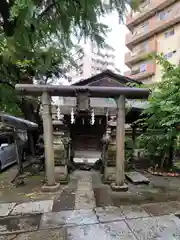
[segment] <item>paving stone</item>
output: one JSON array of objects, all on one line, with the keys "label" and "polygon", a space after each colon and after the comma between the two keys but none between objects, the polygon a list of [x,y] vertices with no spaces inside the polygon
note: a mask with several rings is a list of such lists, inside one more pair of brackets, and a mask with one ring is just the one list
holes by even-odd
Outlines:
[{"label": "paving stone", "polygon": [[126,220],[127,223],[132,232],[134,233],[139,240],[154,240],[158,239],[167,240],[175,240],[180,239],[180,220],[176,217],[173,215],[166,215],[164,216],[159,216],[147,218],[143,218]]},{"label": "paving stone", "polygon": [[77,179],[71,179],[71,180],[68,185],[62,192],[54,202],[52,211],[55,212],[57,212],[65,210],[73,210],[75,206],[75,192],[77,188]]},{"label": "paving stone", "polygon": [[10,234],[12,235],[8,235],[0,236],[0,240],[11,240],[15,239],[16,235],[14,234]]},{"label": "paving stone", "polygon": [[144,210],[140,207],[136,205],[124,205],[126,206],[122,206],[120,207],[122,211],[126,218],[130,219],[132,218],[136,218],[149,217],[150,215]]},{"label": "paving stone", "polygon": [[54,212],[55,213],[49,213],[43,214],[41,221],[40,228],[41,229],[54,228],[58,228],[65,225],[66,226],[80,225],[93,224],[98,223],[97,217],[96,217],[95,213],[91,210],[76,210],[70,211],[66,210],[68,211],[62,211],[58,213]]},{"label": "paving stone", "polygon": [[93,191],[89,190],[78,190],[77,192],[76,190],[75,205],[75,209],[92,209],[96,206],[95,204],[95,200]]},{"label": "paving stone", "polygon": [[93,189],[92,184],[92,177],[87,174],[85,175],[83,174],[81,178],[78,180],[77,189],[75,196],[75,209],[93,209],[96,205],[95,206],[95,201]]},{"label": "paving stone", "polygon": [[102,239],[109,240],[136,240],[135,236],[132,233],[128,227],[125,223],[126,222],[121,221],[121,222],[112,223],[102,224],[88,225],[69,228],[68,229],[68,240],[104,240]]},{"label": "paving stone", "polygon": [[37,230],[38,227],[40,222],[41,215],[39,214],[32,216],[26,216],[18,217],[16,216],[12,217],[8,217],[0,219],[0,235],[18,233],[29,231],[33,231]]},{"label": "paving stone", "polygon": [[142,208],[152,216],[163,215],[172,214],[170,213],[176,214],[180,214],[180,204],[179,202],[171,201],[173,202],[155,203],[145,204],[141,205]]},{"label": "paving stone", "polygon": [[113,205],[113,202],[111,196],[109,192],[109,190],[108,186],[102,186],[104,187],[95,188],[93,189],[95,198],[96,206],[99,207],[108,206]]},{"label": "paving stone", "polygon": [[96,216],[94,212],[92,211],[94,210],[87,210],[84,209],[80,210],[76,210],[72,211],[72,214],[71,212],[66,220],[66,225],[70,226],[71,225],[80,225],[93,224],[98,223],[97,217]]},{"label": "paving stone", "polygon": [[68,199],[66,202],[66,203],[63,201],[57,200],[59,201],[54,201],[53,205],[52,212],[59,212],[65,210],[74,210],[74,202],[73,197],[72,199],[70,195]]},{"label": "paving stone", "polygon": [[28,202],[23,203],[19,204],[16,206],[14,208],[11,214],[13,215],[24,214],[31,214],[40,213],[51,212],[52,210],[53,204],[53,200],[46,200],[44,201]]},{"label": "paving stone", "polygon": [[0,217],[2,217],[7,216],[16,204],[17,203],[3,203],[1,204],[0,205]]},{"label": "paving stone", "polygon": [[106,206],[104,207],[99,207],[95,208],[95,211],[98,218],[101,223],[106,222],[117,221],[125,219],[125,217],[122,212],[120,208],[113,206]]},{"label": "paving stone", "polygon": [[57,228],[64,226],[66,223],[66,219],[69,211],[63,211],[59,212],[55,212],[43,214],[41,220],[40,227],[39,227],[40,229]]},{"label": "paving stone", "polygon": [[46,230],[31,232],[18,235],[15,239],[16,240],[67,240],[66,235],[67,237],[66,230],[65,228],[60,228],[62,229],[54,230]]},{"label": "paving stone", "polygon": [[137,184],[143,184],[141,183],[147,184],[149,183],[149,179],[142,174],[138,172],[134,171],[130,171],[132,172],[126,172],[125,174],[126,178],[132,182],[132,183]]}]

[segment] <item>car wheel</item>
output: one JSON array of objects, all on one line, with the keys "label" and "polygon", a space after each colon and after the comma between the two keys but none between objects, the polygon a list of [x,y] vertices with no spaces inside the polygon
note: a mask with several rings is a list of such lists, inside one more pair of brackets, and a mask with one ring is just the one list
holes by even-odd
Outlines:
[{"label": "car wheel", "polygon": [[0,173],[2,170],[2,165],[0,160]]}]

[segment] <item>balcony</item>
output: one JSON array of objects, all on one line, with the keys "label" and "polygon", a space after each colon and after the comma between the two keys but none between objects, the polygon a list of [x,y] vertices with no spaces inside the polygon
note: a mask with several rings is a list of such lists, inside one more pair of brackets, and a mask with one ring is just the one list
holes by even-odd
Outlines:
[{"label": "balcony", "polygon": [[145,69],[140,69],[140,67],[138,68],[124,73],[124,75],[135,80],[142,80],[152,76],[155,74],[156,66],[154,63],[148,63],[147,62],[146,67]]},{"label": "balcony", "polygon": [[160,11],[170,5],[177,1],[175,0],[150,0],[148,1],[144,1],[148,3],[142,3],[139,8],[139,11],[134,13],[131,13],[127,16],[126,21],[126,25],[131,31],[133,27],[144,21],[152,16],[157,12]]},{"label": "balcony", "polygon": [[140,45],[138,50],[134,52],[133,53],[129,52],[125,54],[125,64],[129,67],[131,68],[133,64],[135,64],[139,62],[140,61],[144,60],[149,54],[156,53],[157,49],[157,42],[154,38],[153,40],[149,41],[146,42],[146,45],[142,45],[142,46]]},{"label": "balcony", "polygon": [[133,45],[135,45],[142,41],[146,40],[148,38],[152,37],[153,35],[165,30],[166,29],[174,25],[179,22],[180,22],[180,2],[177,2],[173,7],[171,11],[168,14],[167,18],[163,20],[160,20],[159,16],[155,16],[150,19],[149,20],[147,24],[148,25],[143,25],[145,26],[136,30],[135,28],[134,34],[130,33],[126,35],[125,43],[128,48],[131,49],[132,49]]}]

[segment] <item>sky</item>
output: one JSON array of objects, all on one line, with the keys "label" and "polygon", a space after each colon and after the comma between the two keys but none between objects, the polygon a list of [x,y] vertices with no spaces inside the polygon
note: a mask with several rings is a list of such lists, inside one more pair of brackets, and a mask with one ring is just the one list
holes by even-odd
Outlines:
[{"label": "sky", "polygon": [[116,62],[116,67],[119,68],[122,73],[123,73],[128,70],[127,66],[125,66],[124,61],[124,54],[129,51],[125,45],[125,36],[127,32],[128,34],[128,30],[124,24],[120,24],[119,22],[118,15],[117,13],[111,13],[110,15],[106,16],[103,20],[103,22],[109,26],[110,29],[111,27],[111,31],[107,36],[107,43],[113,47],[115,49],[116,53],[115,64]]},{"label": "sky", "polygon": [[[107,25],[111,30],[107,35],[107,40],[106,38],[107,43],[115,49],[115,62],[116,68],[120,69],[121,74],[123,75],[125,71],[129,70],[127,66],[124,63],[124,56],[127,51],[128,53],[128,50],[126,46],[125,45],[125,36],[127,32],[128,34],[128,30],[125,25],[124,23],[120,24],[119,21],[118,14],[115,12],[112,13],[105,16],[101,21]],[[68,81],[64,79],[63,82],[64,85],[69,85],[69,83]],[[85,44],[84,46],[88,53],[88,44]],[[57,79],[57,84],[59,84],[59,82]]]},{"label": "sky", "polygon": [[[112,46],[115,50],[115,64],[118,69],[120,69],[121,73],[124,74],[124,72],[128,70],[127,66],[125,66],[124,61],[124,56],[127,51],[128,53],[128,50],[126,46],[125,45],[125,36],[127,32],[128,34],[128,30],[124,24],[120,24],[119,21],[118,14],[116,13],[111,13],[103,19],[103,22],[107,25],[108,25],[111,30],[112,31],[107,34],[107,38],[106,40],[108,44]],[[60,101],[58,97],[54,97],[54,102]],[[65,85],[69,85],[68,81],[64,80],[63,84]]]}]

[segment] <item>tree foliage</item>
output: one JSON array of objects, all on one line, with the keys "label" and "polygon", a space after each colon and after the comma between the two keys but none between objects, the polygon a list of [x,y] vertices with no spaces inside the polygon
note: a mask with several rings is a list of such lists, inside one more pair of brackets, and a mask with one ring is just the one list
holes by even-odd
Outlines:
[{"label": "tree foliage", "polygon": [[143,113],[144,118],[138,122],[140,123],[144,130],[144,132],[139,138],[139,142],[141,146],[145,148],[153,163],[158,163],[156,159],[161,160],[161,168],[165,163],[168,167],[172,165],[172,157],[173,149],[179,149],[179,136],[180,132],[178,126],[180,126],[180,65],[174,65],[169,62],[161,55],[157,55],[156,58],[157,62],[161,65],[162,69],[162,77],[160,81],[155,85],[149,98],[149,103],[147,108]]},{"label": "tree foliage", "polygon": [[[132,0],[130,4],[128,0],[110,0],[106,4],[99,0],[1,0],[0,4],[0,91],[4,93],[0,97],[1,104],[1,110],[12,111],[17,108],[28,118],[28,114],[24,112],[25,108],[25,98],[20,98],[14,91],[14,87],[16,83],[33,83],[34,79],[41,82],[47,82],[49,78],[59,78],[64,75],[70,67],[76,67],[72,54],[72,50],[81,48],[78,44],[80,40],[89,38],[95,43],[102,47],[104,42],[104,38],[108,29],[107,26],[100,22],[100,18],[109,12],[118,11],[120,19],[122,20],[128,4],[135,8],[137,7],[139,0]],[[10,106],[13,101],[18,106]],[[10,92],[13,96],[12,99],[8,98]]]}]

